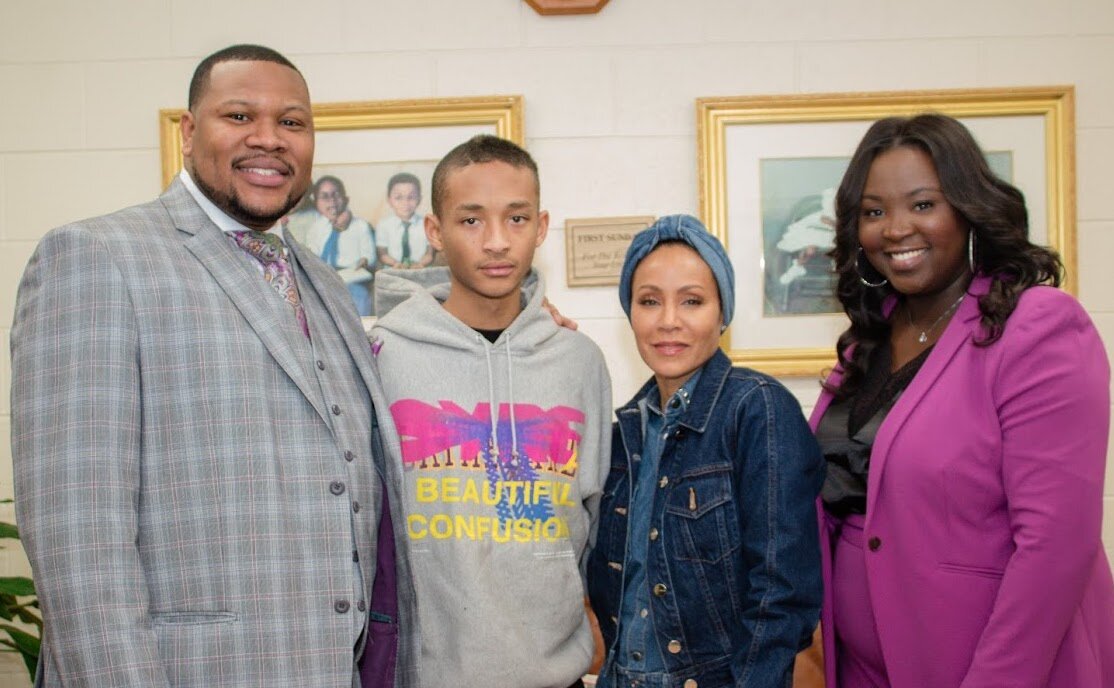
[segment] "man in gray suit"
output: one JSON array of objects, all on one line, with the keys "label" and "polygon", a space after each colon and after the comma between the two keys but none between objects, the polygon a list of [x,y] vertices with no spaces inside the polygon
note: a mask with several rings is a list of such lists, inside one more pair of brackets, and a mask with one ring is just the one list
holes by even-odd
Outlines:
[{"label": "man in gray suit", "polygon": [[205,59],[195,73],[182,126],[185,170],[156,201],[52,230],[38,246],[20,285],[12,337],[12,437],[19,526],[34,573],[45,622],[38,684],[77,686],[254,686],[303,688],[359,686],[356,662],[366,652],[381,658],[365,671],[365,685],[388,685],[397,652],[396,686],[415,685],[418,648],[408,561],[400,545],[396,563],[389,512],[401,503],[397,470],[385,461],[373,408],[383,400],[364,333],[344,285],[332,269],[274,226],[296,204],[310,183],[314,138],[308,89],[301,75],[285,57],[260,46],[233,46]]}]

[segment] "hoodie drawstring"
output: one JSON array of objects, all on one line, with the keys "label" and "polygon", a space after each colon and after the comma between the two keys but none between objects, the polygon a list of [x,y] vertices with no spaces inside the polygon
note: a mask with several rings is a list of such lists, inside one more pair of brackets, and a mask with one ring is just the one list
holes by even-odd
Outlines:
[{"label": "hoodie drawstring", "polygon": [[519,457],[517,446],[517,437],[515,417],[513,370],[511,351],[510,335],[509,331],[505,331],[504,336],[506,340],[505,344],[508,374],[508,401],[512,443],[512,457],[517,466]]},{"label": "hoodie drawstring", "polygon": [[[493,346],[481,341],[484,350],[487,363],[489,394],[489,407],[491,430],[489,442],[492,449],[498,452],[498,419],[499,403],[496,398],[491,357],[491,351]],[[507,363],[508,385],[508,400],[510,427],[512,444],[512,460],[517,464],[518,459],[517,436],[514,397],[513,368],[511,357],[510,334],[505,330],[504,334]]]},{"label": "hoodie drawstring", "polygon": [[476,334],[486,355],[489,392],[489,406],[490,424],[491,426],[489,440],[490,454],[494,454],[498,449],[498,440],[497,433],[498,419],[497,415],[498,411],[497,405],[495,402],[495,391],[491,358],[491,347],[486,342],[482,341],[482,336]]}]

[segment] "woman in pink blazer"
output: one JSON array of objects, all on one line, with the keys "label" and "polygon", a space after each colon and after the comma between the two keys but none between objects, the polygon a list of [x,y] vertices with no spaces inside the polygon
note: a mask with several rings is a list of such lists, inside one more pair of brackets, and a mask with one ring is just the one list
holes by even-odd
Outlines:
[{"label": "woman in pink blazer", "polygon": [[872,126],[854,155],[837,195],[838,296],[852,323],[838,342],[839,366],[827,382],[811,420],[829,464],[820,502],[825,595],[822,619],[828,688],[1106,688],[1114,686],[1114,584],[1101,541],[1102,494],[1110,409],[1108,361],[1101,340],[1080,304],[1057,288],[1061,267],[1057,255],[1027,241],[1027,214],[1021,192],[993,175],[971,135],[958,121],[937,114],[881,120]]}]

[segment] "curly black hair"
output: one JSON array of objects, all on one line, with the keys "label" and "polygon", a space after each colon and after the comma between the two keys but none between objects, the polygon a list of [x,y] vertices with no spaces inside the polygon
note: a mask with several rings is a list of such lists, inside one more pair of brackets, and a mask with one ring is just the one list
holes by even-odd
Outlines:
[{"label": "curly black hair", "polygon": [[[1028,241],[1028,216],[1023,193],[992,173],[977,142],[961,122],[941,114],[923,114],[911,117],[891,117],[874,122],[858,146],[836,194],[837,227],[835,245],[831,253],[838,275],[836,294],[851,324],[839,337],[836,348],[843,375],[839,387],[825,386],[839,398],[851,397],[861,386],[870,355],[890,334],[890,324],[881,312],[884,300],[897,292],[888,284],[871,288],[861,282],[857,262],[860,248],[858,230],[863,191],[873,161],[884,152],[904,146],[920,149],[933,160],[944,197],[970,228],[974,261],[973,272],[991,277],[991,289],[978,300],[983,334],[975,342],[986,347],[998,340],[1023,291],[1036,284],[1060,285],[1063,266],[1057,253]],[[870,282],[878,281],[873,275],[865,275]]]}]

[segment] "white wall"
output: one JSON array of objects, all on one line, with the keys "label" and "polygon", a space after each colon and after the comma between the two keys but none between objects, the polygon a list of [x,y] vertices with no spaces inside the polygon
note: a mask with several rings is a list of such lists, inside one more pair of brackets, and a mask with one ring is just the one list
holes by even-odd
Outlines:
[{"label": "white wall", "polygon": [[[316,102],[518,93],[526,97],[526,139],[542,170],[543,198],[556,226],[538,260],[550,279],[551,295],[607,352],[618,402],[627,398],[646,375],[612,291],[564,287],[563,218],[696,212],[697,197],[694,99],[699,96],[1071,84],[1077,88],[1078,216],[1080,296],[1108,342],[1114,345],[1114,272],[1105,265],[1114,252],[1114,206],[1109,202],[1114,154],[1114,4],[1107,0],[938,0],[932,4],[874,0],[613,0],[595,17],[541,17],[520,0],[319,0],[315,3],[272,0],[2,0],[0,15],[0,497],[11,496],[8,338],[18,277],[37,240],[54,225],[151,199],[160,191],[157,110],[184,106],[188,78],[199,58],[229,43],[259,42],[283,51],[303,69]],[[1106,545],[1114,554],[1114,467],[1107,479]],[[21,553],[0,551],[0,576],[28,570]],[[815,380],[786,381],[807,406],[816,394]],[[17,663],[0,685],[24,685]],[[0,505],[0,519],[11,519],[11,508]]]}]

